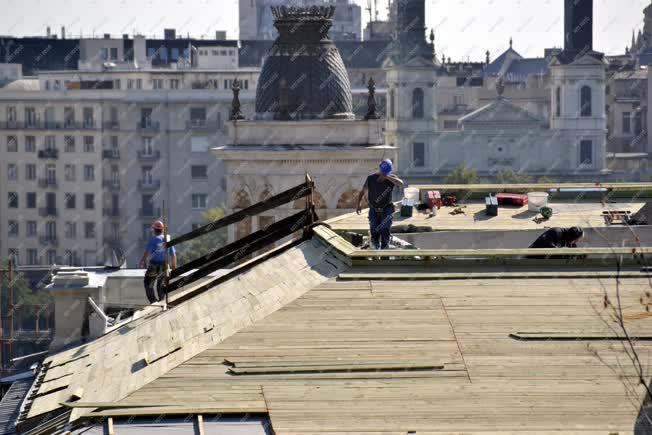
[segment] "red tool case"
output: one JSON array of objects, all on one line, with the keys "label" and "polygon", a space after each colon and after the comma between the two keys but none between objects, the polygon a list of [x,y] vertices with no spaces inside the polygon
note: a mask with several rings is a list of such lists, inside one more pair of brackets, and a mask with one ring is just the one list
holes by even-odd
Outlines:
[{"label": "red tool case", "polygon": [[436,207],[437,209],[441,208],[442,204],[441,195],[439,191],[428,191],[427,194],[427,200],[428,208],[432,209]]},{"label": "red tool case", "polygon": [[526,194],[517,194],[501,193],[497,193],[496,196],[499,206],[523,206],[528,204],[528,198]]}]

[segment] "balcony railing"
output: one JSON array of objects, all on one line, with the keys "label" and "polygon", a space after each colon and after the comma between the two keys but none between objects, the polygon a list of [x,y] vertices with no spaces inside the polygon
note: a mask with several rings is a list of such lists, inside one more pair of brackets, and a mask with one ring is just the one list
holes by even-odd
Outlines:
[{"label": "balcony railing", "polygon": [[138,188],[142,190],[158,190],[160,187],[161,182],[157,179],[158,180],[139,180],[138,183]]},{"label": "balcony railing", "polygon": [[209,121],[205,119],[193,119],[195,120],[186,121],[186,129],[197,130],[217,130],[219,127],[217,121]]},{"label": "balcony railing", "polygon": [[121,213],[119,209],[115,208],[106,208],[104,209],[103,210],[103,215],[107,217],[120,217],[121,215]]},{"label": "balcony railing", "polygon": [[147,152],[143,150],[138,150],[137,154],[139,160],[155,161],[160,159],[160,151],[156,150],[158,151]]},{"label": "balcony railing", "polygon": [[159,131],[160,127],[160,123],[157,121],[152,121],[142,120],[137,123],[137,130],[146,131]]},{"label": "balcony railing", "polygon": [[84,129],[94,129],[96,128],[96,124],[94,120],[88,119],[82,122],[81,128]]},{"label": "balcony railing", "polygon": [[42,178],[38,180],[38,183],[39,187],[44,188],[57,188],[58,186],[58,180],[54,178]]},{"label": "balcony railing", "polygon": [[103,186],[111,191],[116,192],[120,190],[121,185],[119,180],[103,180]]},{"label": "balcony railing", "polygon": [[16,121],[8,121],[6,122],[1,122],[0,124],[0,128],[3,129],[7,130],[16,129],[20,129],[24,128],[24,123]]},{"label": "balcony railing", "polygon": [[38,158],[45,159],[58,159],[59,154],[59,150],[56,148],[44,148],[46,149],[39,150],[38,153]]},{"label": "balcony railing", "polygon": [[56,208],[54,207],[41,207],[43,208],[39,208],[39,215],[42,217],[54,217],[58,216],[58,212]]},{"label": "balcony railing", "polygon": [[96,127],[94,122],[84,123],[76,122],[71,120],[67,121],[62,122],[58,121],[42,121],[20,122],[16,121],[0,123],[0,128],[9,130],[16,129],[52,130],[70,130],[91,129],[95,129]]},{"label": "balcony railing", "polygon": [[103,124],[103,128],[106,129],[111,130],[115,130],[119,129],[119,122],[117,121],[111,121],[107,122],[104,122]]},{"label": "balcony railing", "polygon": [[47,236],[43,236],[39,237],[39,243],[42,245],[46,245],[57,246],[59,242],[58,243],[58,238],[55,236],[49,235],[45,235]]},{"label": "balcony railing", "polygon": [[106,150],[103,150],[102,154],[104,159],[116,160],[120,159],[120,150],[118,149],[110,149]]},{"label": "balcony railing", "polygon": [[64,120],[62,127],[62,129],[67,130],[76,130],[81,129],[81,123],[77,122],[73,120]]},{"label": "balcony railing", "polygon": [[152,207],[150,208],[140,209],[139,212],[140,216],[144,218],[156,218],[161,216],[161,208]]}]

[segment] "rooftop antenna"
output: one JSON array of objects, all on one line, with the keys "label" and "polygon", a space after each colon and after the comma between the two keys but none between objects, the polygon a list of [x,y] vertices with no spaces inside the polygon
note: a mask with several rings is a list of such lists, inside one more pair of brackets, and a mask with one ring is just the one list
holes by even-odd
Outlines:
[{"label": "rooftop antenna", "polygon": [[369,15],[369,21],[371,22],[373,21],[372,8],[372,0],[367,0],[367,6],[366,10],[368,11]]},{"label": "rooftop antenna", "polygon": [[379,13],[378,9],[377,0],[374,0],[375,17],[375,20],[378,21],[378,17]]}]

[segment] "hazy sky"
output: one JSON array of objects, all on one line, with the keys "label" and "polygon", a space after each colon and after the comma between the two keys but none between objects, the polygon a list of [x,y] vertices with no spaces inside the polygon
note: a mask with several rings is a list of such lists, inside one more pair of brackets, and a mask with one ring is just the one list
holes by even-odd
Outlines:
[{"label": "hazy sky", "polygon": [[[43,35],[47,26],[51,26],[53,32],[58,33],[63,24],[69,36],[110,33],[114,35],[137,32],[150,36],[162,37],[164,27],[175,27],[178,33],[199,37],[213,38],[216,30],[226,30],[230,39],[238,36],[238,0],[0,0],[0,34],[25,35]],[[436,28],[437,52],[458,60],[467,59],[482,60],[488,48],[493,58],[507,48],[510,36],[514,38],[514,48],[524,56],[541,56],[545,47],[561,46],[563,35],[563,0],[426,0],[427,26]],[[595,49],[611,54],[621,53],[630,42],[632,29],[642,28],[643,9],[651,0],[594,0],[595,18]],[[387,0],[377,0],[381,17],[385,16]],[[365,8],[368,0],[354,0]],[[367,21],[368,13],[363,10],[363,20]]]}]

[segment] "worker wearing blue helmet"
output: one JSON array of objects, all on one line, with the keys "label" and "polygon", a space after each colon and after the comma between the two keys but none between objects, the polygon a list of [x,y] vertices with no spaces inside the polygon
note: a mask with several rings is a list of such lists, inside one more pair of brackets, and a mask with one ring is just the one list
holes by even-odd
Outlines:
[{"label": "worker wearing blue helmet", "polygon": [[378,171],[368,176],[358,197],[357,208],[357,213],[361,214],[361,205],[365,192],[368,196],[369,208],[369,219],[371,238],[371,245],[372,249],[387,249],[391,236],[391,230],[395,208],[392,202],[392,195],[394,187],[403,188],[403,181],[392,173],[393,169],[392,161],[388,159],[383,159],[380,164]]}]

